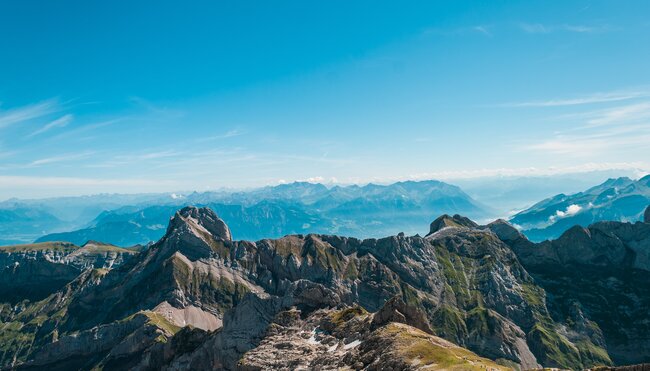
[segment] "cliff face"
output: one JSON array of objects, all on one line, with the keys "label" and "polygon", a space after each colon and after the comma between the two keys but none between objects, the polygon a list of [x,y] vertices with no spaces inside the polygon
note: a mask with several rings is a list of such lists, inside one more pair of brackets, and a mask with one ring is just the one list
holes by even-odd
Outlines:
[{"label": "cliff face", "polygon": [[626,364],[650,362],[650,354],[645,350],[650,348],[650,340],[647,335],[650,331],[650,223],[598,222],[586,228],[576,226],[565,232],[559,239],[536,244],[530,242],[514,231],[502,225],[493,229],[517,254],[520,260],[538,284],[549,293],[547,303],[553,317],[557,319],[568,318],[568,331],[593,331],[595,323],[602,335],[600,342],[616,364]]},{"label": "cliff face", "polygon": [[[470,365],[497,365],[486,359],[527,368],[542,366],[577,369],[612,363],[610,355],[634,351],[642,355],[643,342],[618,349],[617,335],[639,340],[641,335],[625,323],[620,334],[602,328],[597,309],[608,310],[581,297],[578,289],[593,293],[571,281],[551,281],[543,266],[571,266],[572,259],[562,260],[562,242],[552,246],[532,244],[503,220],[482,227],[461,216],[443,216],[432,223],[430,234],[425,237],[400,235],[379,239],[359,239],[325,235],[293,235],[273,240],[233,241],[228,227],[211,210],[188,207],[178,211],[170,221],[165,237],[149,248],[111,270],[90,270],[47,298],[15,308],[3,307],[2,319],[14,332],[3,331],[2,336],[24,335],[22,343],[4,347],[3,364],[46,366],[83,358],[86,365],[136,369],[185,368],[263,369],[274,366],[291,368],[319,365],[372,369],[393,361],[396,368],[415,368],[439,364],[440,359],[475,359]],[[618,245],[611,245],[607,262],[598,257],[603,253],[583,254],[588,261],[606,266],[618,261]],[[596,285],[601,299],[636,282],[624,280],[614,284]],[[648,317],[648,293],[640,292],[634,315]],[[641,258],[621,260],[630,267],[643,267]],[[641,256],[645,239],[635,237],[637,256]],[[618,239],[629,237],[625,226],[616,225]],[[83,351],[78,336],[93,344]],[[144,339],[141,347],[131,346],[133,339]],[[133,320],[135,313],[143,313],[147,320]],[[580,250],[592,246],[583,241]],[[94,336],[101,329],[103,336]]]},{"label": "cliff face", "polygon": [[81,247],[65,242],[53,242],[0,247],[0,295],[6,302],[16,302],[24,299],[39,300],[55,292],[74,279],[85,269],[94,268],[106,269],[122,264],[135,254],[135,251],[91,241]]}]

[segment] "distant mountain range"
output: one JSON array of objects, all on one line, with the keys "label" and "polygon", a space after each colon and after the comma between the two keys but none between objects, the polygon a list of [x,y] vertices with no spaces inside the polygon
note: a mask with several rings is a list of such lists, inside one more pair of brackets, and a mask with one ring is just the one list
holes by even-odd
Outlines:
[{"label": "distant mountain range", "polygon": [[521,212],[512,217],[510,221],[521,229],[528,238],[534,241],[539,241],[556,238],[574,225],[587,226],[595,222],[605,220],[627,221],[632,222],[641,220],[644,209],[650,204],[650,175],[635,181],[626,177],[610,179],[599,185],[582,192],[570,195],[560,194],[544,200]]},{"label": "distant mountain range", "polygon": [[218,192],[194,193],[184,196],[166,197],[164,204],[127,206],[103,212],[85,227],[70,232],[52,233],[38,238],[36,242],[55,241],[67,241],[81,245],[89,240],[100,240],[120,246],[127,246],[155,241],[162,237],[169,219],[180,206],[191,205],[208,206],[217,212],[237,233],[236,238],[253,240],[268,237],[274,238],[289,234],[302,233],[338,234],[359,237],[380,237],[401,232],[416,234],[427,229],[427,222],[432,215],[461,213],[476,218],[485,218],[488,213],[486,208],[455,186],[439,181],[410,181],[384,185],[375,184],[327,187],[321,184],[298,182],[244,192]]},{"label": "distant mountain range", "polygon": [[[560,186],[572,178],[563,179],[555,183],[539,178],[502,179],[502,190],[496,180],[481,182],[462,182],[478,199],[471,196],[459,187],[438,181],[410,181],[384,185],[370,184],[363,186],[329,186],[305,182],[297,182],[244,191],[219,191],[166,194],[100,195],[32,200],[10,200],[0,203],[0,245],[50,241],[66,241],[81,245],[90,240],[99,240],[125,247],[137,244],[144,245],[161,237],[170,218],[178,208],[189,205],[206,206],[216,211],[236,232],[238,238],[254,240],[267,237],[273,238],[295,233],[312,233],[335,234],[364,238],[384,236],[403,232],[412,236],[425,230],[432,215],[447,214],[464,214],[481,221],[507,216],[507,210],[525,201],[524,194],[541,195]],[[508,219],[533,241],[555,238],[574,225],[585,226],[601,220],[638,221],[643,208],[650,203],[649,176],[638,180],[623,177],[610,179],[598,186],[571,195],[561,194],[545,199]],[[539,184],[554,183],[545,187]]]}]

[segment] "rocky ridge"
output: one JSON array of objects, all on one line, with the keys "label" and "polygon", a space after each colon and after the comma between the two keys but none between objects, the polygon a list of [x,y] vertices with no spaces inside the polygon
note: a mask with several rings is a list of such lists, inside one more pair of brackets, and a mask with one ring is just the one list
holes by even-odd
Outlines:
[{"label": "rocky ridge", "polygon": [[[75,287],[66,284],[65,301],[58,298],[60,291],[39,302],[1,312],[3,323],[11,323],[17,334],[32,334],[25,343],[29,350],[5,347],[1,362],[18,367],[64,365],[79,359],[80,350],[73,338],[100,328],[114,335],[111,344],[121,344],[122,353],[109,353],[102,344],[86,348],[98,350],[82,357],[85,365],[138,369],[213,369],[263,369],[270,366],[264,362],[279,362],[278,367],[330,365],[355,369],[374,369],[388,361],[380,350],[387,346],[395,348],[396,369],[420,368],[437,362],[438,357],[486,362],[495,367],[520,367],[526,369],[542,366],[577,369],[613,363],[609,353],[618,349],[610,346],[610,335],[592,315],[592,302],[576,306],[567,317],[555,301],[556,287],[528,271],[540,247],[527,241],[516,229],[501,220],[484,227],[458,215],[437,218],[426,237],[400,235],[379,239],[360,239],[323,235],[293,235],[274,240],[233,241],[228,227],[210,209],[187,207],[174,214],[164,238],[129,261],[101,274],[89,274]],[[304,349],[310,356],[273,360],[272,354],[290,354],[297,349]],[[43,357],[52,346],[57,349],[58,358]],[[131,322],[135,313],[141,313],[149,319]],[[140,339],[145,348],[133,346],[131,339]],[[339,315],[348,318],[341,323],[331,320]],[[423,344],[414,350],[406,346],[411,343]],[[118,367],[117,359],[127,360]]]},{"label": "rocky ridge", "polygon": [[11,303],[26,298],[32,300],[41,299],[58,290],[74,279],[83,271],[87,269],[109,269],[120,265],[127,261],[136,254],[135,250],[122,248],[94,241],[89,241],[81,247],[65,242],[52,242],[23,245],[5,246],[0,247],[0,296]]}]

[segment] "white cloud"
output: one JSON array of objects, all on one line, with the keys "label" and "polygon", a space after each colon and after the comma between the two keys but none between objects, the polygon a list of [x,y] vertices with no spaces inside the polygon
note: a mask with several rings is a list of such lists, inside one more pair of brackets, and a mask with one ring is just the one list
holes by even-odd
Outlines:
[{"label": "white cloud", "polygon": [[[650,141],[650,99],[650,90],[634,90],[599,93],[572,99],[554,100],[518,103],[512,106],[528,107],[578,106],[584,104],[607,104],[607,108],[566,114],[549,118],[555,125],[562,124],[566,129],[551,134],[546,137],[537,138],[517,145],[520,150],[540,152],[546,154],[581,157],[592,157],[613,150],[628,151],[634,147],[646,146]],[[620,103],[612,105],[608,103],[636,99],[637,102],[625,104]]]},{"label": "white cloud", "polygon": [[127,163],[133,161],[139,161],[152,160],[166,158],[182,156],[184,154],[178,151],[170,150],[163,151],[149,151],[137,154],[123,155],[116,156],[115,159],[118,163]]},{"label": "white cloud", "polygon": [[302,180],[303,181],[311,183],[322,183],[325,179],[324,177],[320,176],[315,176],[317,177],[312,177]]},{"label": "white cloud", "polygon": [[640,103],[616,107],[592,113],[595,117],[586,122],[592,126],[600,126],[613,124],[617,124],[623,122],[628,123],[632,121],[644,120],[650,118],[650,102],[643,102]]},{"label": "white cloud", "polygon": [[139,178],[91,178],[69,177],[27,176],[8,176],[0,175],[0,197],[17,197],[26,198],[39,197],[79,196],[81,194],[106,193],[165,192],[171,189],[178,189],[179,183],[163,179]]},{"label": "white cloud", "polygon": [[240,136],[244,134],[245,134],[245,132],[237,129],[233,129],[226,132],[222,134],[211,136],[206,137],[197,139],[197,142],[201,142],[230,138]]},{"label": "white cloud", "polygon": [[541,24],[520,23],[519,26],[522,30],[528,33],[549,33],[551,32],[549,28]]},{"label": "white cloud", "polygon": [[561,175],[579,173],[586,173],[600,171],[616,170],[621,171],[632,171],[638,174],[643,174],[650,171],[650,163],[642,162],[602,163],[597,163],[591,162],[573,166],[554,167],[497,168],[489,168],[469,170],[461,170],[430,172],[414,174],[407,177],[386,179],[384,181],[413,180],[420,180],[431,179],[448,180],[471,179],[493,177],[548,176]]},{"label": "white cloud", "polygon": [[572,216],[576,214],[582,210],[582,207],[578,205],[574,204],[568,206],[566,210],[563,212],[557,211],[558,216],[566,217],[564,216]]},{"label": "white cloud", "polygon": [[524,23],[526,22],[518,24],[520,29],[527,33],[534,34],[549,34],[555,32],[564,32],[585,33],[589,33],[602,32],[607,31],[608,27],[602,27],[579,25],[572,25],[568,24],[558,25],[548,25],[537,23]]},{"label": "white cloud", "polygon": [[58,156],[54,156],[40,159],[33,161],[26,166],[39,166],[53,163],[70,161],[88,157],[95,153],[93,152],[85,152],[81,153],[75,153]]},{"label": "white cloud", "polygon": [[546,107],[569,106],[613,102],[629,100],[633,99],[650,97],[650,91],[646,90],[638,90],[636,91],[619,91],[604,93],[597,93],[580,97],[560,99],[556,99],[537,101],[519,102],[502,104],[501,107]]},{"label": "white cloud", "polygon": [[528,145],[521,146],[523,149],[559,155],[586,156],[585,157],[593,155],[597,151],[607,148],[611,143],[601,139],[588,139],[577,137],[570,137],[560,136],[556,138]]},{"label": "white cloud", "polygon": [[558,219],[569,217],[575,215],[580,212],[583,208],[580,206],[576,204],[572,204],[567,207],[566,210],[562,211],[563,210],[557,210],[555,215],[549,217],[549,222],[553,223],[554,222]]},{"label": "white cloud", "polygon": [[422,31],[421,35],[425,36],[432,35],[450,36],[455,35],[461,35],[474,34],[479,33],[491,37],[493,36],[490,30],[494,27],[491,25],[476,25],[474,26],[468,26],[455,28],[451,29],[445,28],[431,27],[427,28]]},{"label": "white cloud", "polygon": [[492,33],[489,31],[489,27],[487,26],[477,25],[479,26],[474,26],[473,29],[474,30],[478,32],[486,35],[492,37]]},{"label": "white cloud", "polygon": [[32,137],[46,132],[52,129],[67,126],[73,119],[73,114],[67,114],[45,125],[39,129],[27,136]]},{"label": "white cloud", "polygon": [[57,111],[59,108],[56,99],[51,99],[49,100],[34,104],[8,110],[0,111],[0,128],[6,127],[18,123],[23,122],[37,118],[42,117]]},{"label": "white cloud", "polygon": [[43,188],[50,187],[86,186],[136,186],[159,185],[162,183],[172,183],[159,180],[143,179],[113,179],[91,178],[65,177],[50,177],[28,176],[0,176],[0,188],[31,187]]}]

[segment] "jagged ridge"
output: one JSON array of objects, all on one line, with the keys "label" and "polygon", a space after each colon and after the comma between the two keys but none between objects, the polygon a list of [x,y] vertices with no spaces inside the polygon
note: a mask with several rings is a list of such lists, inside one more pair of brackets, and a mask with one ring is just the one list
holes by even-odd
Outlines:
[{"label": "jagged ridge", "polygon": [[[379,311],[389,299],[397,296],[407,305],[422,313],[422,319],[417,326],[490,358],[531,367],[538,365],[577,368],[611,363],[599,323],[589,320],[583,312],[575,312],[569,324],[557,316],[556,307],[548,307],[545,291],[520,263],[513,250],[521,256],[537,247],[502,220],[481,228],[467,218],[443,216],[432,224],[431,233],[426,238],[399,236],[368,240],[322,235],[297,235],[255,242],[232,241],[227,226],[208,209],[184,208],[171,219],[166,236],[136,258],[109,272],[95,284],[72,294],[64,308],[67,312],[54,326],[59,336],[90,329],[99,324],[110,324],[143,310],[150,310],[176,326],[192,325],[209,330],[221,327],[215,334],[182,331],[183,336],[197,339],[193,350],[155,361],[167,364],[191,364],[199,368],[221,367],[234,368],[246,351],[254,349],[263,341],[273,318],[281,312],[295,308],[307,314],[319,309],[358,305],[371,312]],[[377,317],[400,318],[390,312]],[[178,345],[178,338],[165,336],[172,343]]]}]

